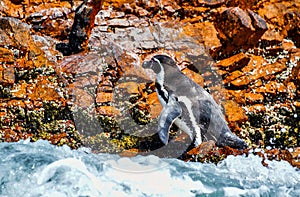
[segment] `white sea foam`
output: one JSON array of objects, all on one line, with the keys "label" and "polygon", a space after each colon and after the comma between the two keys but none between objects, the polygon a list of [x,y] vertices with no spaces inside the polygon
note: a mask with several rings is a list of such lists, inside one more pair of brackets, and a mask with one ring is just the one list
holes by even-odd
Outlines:
[{"label": "white sea foam", "polygon": [[43,140],[35,143],[30,143],[26,141],[17,143],[0,143],[0,196],[114,196],[228,196],[300,196],[300,172],[286,162],[267,161],[269,167],[262,167],[261,158],[253,155],[236,157],[230,156],[218,165],[186,162],[175,159],[163,159],[153,156],[126,158],[122,158],[116,155],[102,154],[97,155],[80,150],[72,150],[67,147],[56,147]]}]

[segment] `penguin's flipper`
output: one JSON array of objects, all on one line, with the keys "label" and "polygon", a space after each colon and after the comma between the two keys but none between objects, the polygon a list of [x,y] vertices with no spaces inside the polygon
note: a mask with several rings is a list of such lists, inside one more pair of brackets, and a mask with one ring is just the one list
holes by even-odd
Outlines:
[{"label": "penguin's flipper", "polygon": [[160,139],[165,145],[168,144],[169,134],[169,130],[174,121],[180,116],[181,116],[182,110],[180,104],[174,94],[170,93],[169,92],[169,97],[168,102],[164,107],[159,117],[158,122],[158,134]]}]

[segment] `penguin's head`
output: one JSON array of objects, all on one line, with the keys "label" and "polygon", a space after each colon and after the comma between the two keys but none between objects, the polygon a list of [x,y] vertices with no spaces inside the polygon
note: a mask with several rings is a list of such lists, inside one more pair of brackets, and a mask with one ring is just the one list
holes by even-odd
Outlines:
[{"label": "penguin's head", "polygon": [[152,57],[150,61],[145,61],[142,65],[143,68],[147,69],[151,69],[157,74],[166,69],[166,67],[172,67],[177,68],[175,61],[173,59],[166,55],[154,55],[156,56]]}]

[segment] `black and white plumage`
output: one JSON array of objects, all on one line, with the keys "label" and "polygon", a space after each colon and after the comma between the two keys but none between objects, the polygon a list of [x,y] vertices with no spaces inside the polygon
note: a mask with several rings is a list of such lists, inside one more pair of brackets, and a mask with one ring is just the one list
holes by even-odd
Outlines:
[{"label": "black and white plumage", "polygon": [[219,107],[210,94],[207,92],[200,86],[181,72],[174,61],[169,57],[165,55],[156,55],[149,61],[145,61],[142,66],[144,68],[153,70],[156,74],[156,82],[155,82],[157,94],[163,109],[160,115],[158,123],[158,133],[161,140],[164,144],[167,144],[169,139],[169,130],[173,122],[179,128],[188,134],[192,141],[195,137],[195,145],[198,145],[204,141],[212,140],[215,141],[217,146],[229,146],[234,148],[243,149],[247,148],[247,144],[231,132]]}]

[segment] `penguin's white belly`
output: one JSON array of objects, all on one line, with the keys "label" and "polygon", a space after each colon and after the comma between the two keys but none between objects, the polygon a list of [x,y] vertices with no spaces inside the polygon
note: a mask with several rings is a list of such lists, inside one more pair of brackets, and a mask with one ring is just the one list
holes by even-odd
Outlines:
[{"label": "penguin's white belly", "polygon": [[[194,114],[192,108],[193,107],[192,102],[188,97],[184,96],[179,96],[178,99],[179,102],[185,105],[186,108],[188,112],[188,114],[182,114],[182,116],[188,116],[184,118],[187,119],[189,119],[191,123],[191,127],[193,128],[189,128],[187,124],[182,120],[178,118],[175,120],[175,124],[182,130],[188,134],[191,138],[192,140],[194,139],[193,134],[197,135],[196,136],[195,146],[196,145],[198,145],[202,143],[201,129],[200,128],[198,123],[197,122]],[[178,123],[177,125],[177,121],[178,119]],[[194,131],[195,133],[192,132]]]},{"label": "penguin's white belly", "polygon": [[182,119],[178,118],[174,121],[174,124],[181,130],[188,134],[191,139],[192,141],[193,139],[193,133],[186,123],[186,121],[185,123]]}]

